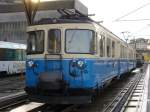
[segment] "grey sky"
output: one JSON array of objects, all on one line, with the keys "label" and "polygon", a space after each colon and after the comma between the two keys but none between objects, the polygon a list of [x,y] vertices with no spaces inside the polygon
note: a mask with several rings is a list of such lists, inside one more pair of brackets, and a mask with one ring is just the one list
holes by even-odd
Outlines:
[{"label": "grey sky", "polygon": [[[146,38],[150,38],[150,20],[140,21],[136,21],[135,20],[143,19],[150,19],[150,13],[149,15],[150,7],[150,0],[80,0],[89,8],[89,12],[93,14],[93,13],[97,15],[94,17],[93,18],[98,21],[105,21],[101,24],[103,25],[110,30],[120,37],[123,38],[123,36],[121,32],[131,32],[127,34],[125,34],[126,36],[131,35],[129,38],[130,39],[134,38],[132,37],[138,38],[142,38],[140,37]],[[115,21],[116,19],[128,14],[130,14],[120,19],[123,20],[134,20],[135,21],[130,21]]]}]

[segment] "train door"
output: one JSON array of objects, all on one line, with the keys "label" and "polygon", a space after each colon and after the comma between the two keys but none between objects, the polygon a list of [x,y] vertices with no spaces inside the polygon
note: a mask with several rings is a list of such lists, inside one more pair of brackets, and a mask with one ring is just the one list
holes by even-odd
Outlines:
[{"label": "train door", "polygon": [[47,42],[46,44],[47,52],[49,52],[45,55],[46,61],[45,59],[46,63],[46,70],[51,71],[61,71],[61,30],[59,29],[50,29],[48,32]]},{"label": "train door", "polygon": [[99,79],[102,80],[106,77],[106,70],[105,72],[106,63],[104,59],[105,55],[105,36],[103,35],[98,35],[98,38],[100,38],[99,43],[99,49],[100,59],[99,64],[99,68],[102,68],[97,70],[100,70],[98,71],[99,73]]},{"label": "train door", "polygon": [[48,30],[47,42],[45,44],[46,49],[47,53],[45,55],[45,73],[41,75],[40,80],[44,82],[42,82],[43,85],[45,81],[46,82],[44,86],[45,87],[47,88],[45,89],[60,89],[63,84],[61,84],[63,76],[62,75],[62,64],[61,47],[61,30],[59,29],[52,29]]}]

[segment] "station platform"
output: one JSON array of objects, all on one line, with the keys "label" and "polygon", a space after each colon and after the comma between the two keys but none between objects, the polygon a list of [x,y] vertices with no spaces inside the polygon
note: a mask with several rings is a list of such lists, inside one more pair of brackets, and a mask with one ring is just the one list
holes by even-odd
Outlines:
[{"label": "station platform", "polygon": [[145,93],[145,97],[144,101],[146,106],[145,112],[150,112],[150,64],[148,64],[146,74],[146,79],[145,90],[146,88]]},{"label": "station platform", "polygon": [[150,63],[146,63],[142,68],[138,68],[135,70],[137,74],[141,74],[141,77],[138,83],[134,89],[133,88],[132,93],[130,93],[129,97],[126,102],[121,112],[150,112]]},{"label": "station platform", "polygon": [[[142,85],[143,89],[142,91],[144,92],[139,92],[139,97],[140,97],[136,106],[134,107],[136,107],[135,111],[130,111],[133,112],[150,112],[150,63],[147,63],[146,68],[143,72],[144,77],[143,77],[142,81],[143,79],[143,81]],[[130,112],[129,110],[128,112]]]}]

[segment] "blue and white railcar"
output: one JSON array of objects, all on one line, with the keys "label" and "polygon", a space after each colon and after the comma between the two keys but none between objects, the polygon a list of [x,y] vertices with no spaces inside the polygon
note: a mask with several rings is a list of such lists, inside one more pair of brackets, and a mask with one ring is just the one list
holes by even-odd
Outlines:
[{"label": "blue and white railcar", "polygon": [[33,101],[62,104],[71,103],[84,103],[91,102],[92,95],[94,95],[96,90],[104,86],[106,83],[114,78],[119,78],[122,74],[127,72],[135,68],[135,50],[127,45],[127,44],[111,32],[105,28],[99,25],[92,21],[72,20],[55,20],[54,23],[51,20],[50,23],[38,25],[30,26],[27,28],[29,37],[28,38],[27,52],[26,71],[26,91],[30,96]]},{"label": "blue and white railcar", "polygon": [[26,52],[25,54],[26,45],[17,43],[8,42],[0,41],[0,76],[8,75],[12,74],[16,74],[25,72],[25,60]]}]

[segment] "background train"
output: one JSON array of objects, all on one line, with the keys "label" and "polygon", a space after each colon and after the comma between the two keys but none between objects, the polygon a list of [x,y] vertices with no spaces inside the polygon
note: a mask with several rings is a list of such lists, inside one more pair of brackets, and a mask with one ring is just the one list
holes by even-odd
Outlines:
[{"label": "background train", "polygon": [[[103,88],[105,84],[109,82],[114,78],[119,78],[123,74],[130,71],[136,67],[136,51],[110,31],[102,26],[98,24],[89,18],[79,14],[77,15],[64,16],[58,19],[44,19],[39,21],[37,25],[29,26],[27,29],[29,37],[28,37],[26,69],[26,87],[25,89],[29,96],[32,101],[42,102],[46,103],[55,104],[74,104],[89,103],[92,101],[92,97],[99,89]],[[64,10],[60,11],[63,12]]]},{"label": "background train", "polygon": [[137,52],[136,55],[136,67],[141,67],[144,63],[144,56],[140,53]]},{"label": "background train", "polygon": [[0,76],[4,76],[13,74],[17,74],[20,73],[25,72],[25,60],[26,54],[25,49],[26,51],[26,45],[22,44],[15,43],[9,42],[0,41]]},{"label": "background train", "polygon": [[146,53],[145,55],[144,53],[144,60],[145,62],[149,62],[150,60],[150,53]]}]

